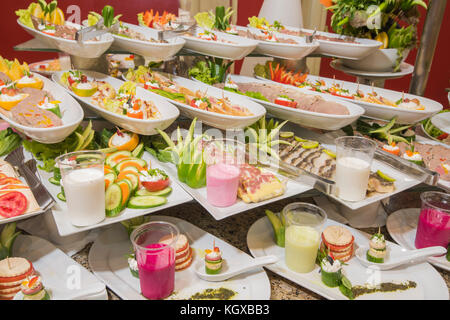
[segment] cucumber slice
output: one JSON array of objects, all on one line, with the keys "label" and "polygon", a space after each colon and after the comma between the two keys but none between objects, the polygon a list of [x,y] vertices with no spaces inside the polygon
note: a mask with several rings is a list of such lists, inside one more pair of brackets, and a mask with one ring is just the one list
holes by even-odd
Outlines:
[{"label": "cucumber slice", "polygon": [[384,263],[384,258],[378,258],[374,257],[369,254],[369,250],[368,252],[367,250],[366,257],[369,262],[378,263]]},{"label": "cucumber slice", "polygon": [[169,195],[172,191],[172,187],[168,187],[164,189],[159,191],[153,192],[151,192],[144,188],[140,189],[136,192],[136,196],[165,196]]},{"label": "cucumber slice", "polygon": [[129,173],[125,175],[126,179],[130,182],[131,186],[131,190],[134,191],[139,187],[139,178],[137,174],[135,174]]},{"label": "cucumber slice", "polygon": [[337,287],[340,285],[342,276],[341,274],[341,270],[340,270],[336,272],[327,272],[322,269],[321,270],[321,279],[323,283],[329,287]]},{"label": "cucumber slice", "polygon": [[117,172],[119,172],[123,170],[123,168],[130,166],[132,166],[135,164],[143,168],[147,166],[147,162],[144,160],[137,158],[128,158],[130,159],[125,159],[119,162],[114,168]]},{"label": "cucumber slice", "polygon": [[134,196],[136,197],[132,197],[128,203],[128,208],[137,209],[145,209],[163,205],[168,201],[165,197],[157,196]]},{"label": "cucumber slice", "polygon": [[105,196],[106,204],[105,202],[106,215],[109,217],[113,217],[120,213],[122,209],[122,191],[119,185],[115,183],[113,183],[108,187],[106,191]]},{"label": "cucumber slice", "polygon": [[54,177],[51,177],[47,180],[49,180],[49,182],[55,185],[60,186],[60,180],[59,180]]},{"label": "cucumber slice", "polygon": [[141,142],[131,153],[133,157],[137,158],[141,158],[144,152],[144,143]]},{"label": "cucumber slice", "polygon": [[121,155],[125,157],[131,158],[132,156],[130,151],[125,151],[125,150],[123,151],[118,151],[113,153],[106,157],[105,162],[105,164],[110,165],[108,166],[113,167],[118,164],[117,163],[123,160],[125,159],[121,157],[120,161],[117,161],[117,162],[112,159],[114,159],[118,156]]},{"label": "cucumber slice", "polygon": [[106,183],[107,180],[109,182],[108,186],[110,186],[115,181],[117,177],[115,173],[114,172],[110,172],[110,173],[105,174],[104,178]]},{"label": "cucumber slice", "polygon": [[138,168],[133,166],[129,166],[121,168],[121,172],[128,171],[132,171],[136,173],[137,174],[141,173],[140,172]]},{"label": "cucumber slice", "polygon": [[54,177],[56,180],[60,180],[62,178],[60,170],[58,167],[55,167],[53,170]]},{"label": "cucumber slice", "polygon": [[76,158],[77,162],[82,162],[87,160],[98,159],[100,160],[103,159],[103,156],[99,154],[87,153],[86,154],[82,154],[77,156]]},{"label": "cucumber slice", "polygon": [[60,193],[58,193],[57,196],[58,199],[64,202],[66,202],[66,198],[64,193],[62,192]]},{"label": "cucumber slice", "polygon": [[115,183],[119,185],[120,187],[122,183],[123,185],[124,183],[128,185],[128,189],[130,190],[129,196],[128,194],[127,199],[124,199],[125,196],[122,192],[122,197],[123,203],[122,207],[126,207],[127,203],[131,197],[133,191],[133,187],[131,181],[127,179],[123,179]]}]

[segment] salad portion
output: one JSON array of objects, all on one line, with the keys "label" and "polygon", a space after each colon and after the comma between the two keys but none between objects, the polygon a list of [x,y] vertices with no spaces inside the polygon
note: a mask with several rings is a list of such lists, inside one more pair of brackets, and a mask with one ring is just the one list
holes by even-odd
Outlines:
[{"label": "salad portion", "polygon": [[[446,144],[450,144],[450,141],[449,134],[441,130],[433,125],[430,118],[427,119],[422,121],[422,127],[426,134],[427,134],[432,138]],[[450,112],[450,110],[449,109],[445,109],[438,113]]]},{"label": "salad portion", "polygon": [[257,80],[253,82],[235,82],[230,79],[228,79],[225,84],[217,84],[215,86],[240,94],[244,94],[252,98],[269,102],[286,107],[308,111],[326,114],[345,115],[349,115],[350,113],[346,106],[332,101],[328,101],[317,95],[306,94],[295,89],[275,84],[264,83]]},{"label": "salad portion", "polygon": [[138,13],[137,17],[140,25],[145,26],[159,30],[166,31],[171,31],[179,29],[181,25],[177,21],[177,16],[164,10],[160,15],[159,11],[151,9],[144,12]]},{"label": "salad portion", "polygon": [[[27,9],[21,9],[16,11],[16,14],[19,18],[19,20],[23,25],[41,32],[47,35],[65,39],[68,40],[74,40],[79,27],[75,25],[66,22],[63,11],[59,8],[56,0],[54,0],[47,4],[45,0],[39,0],[36,2],[32,2]],[[95,42],[95,39],[91,40]]]},{"label": "salad portion", "polygon": [[102,14],[91,11],[88,16],[88,26],[95,26],[102,17],[104,22],[105,27],[110,27],[117,24],[117,28],[113,30],[113,34],[122,37],[136,40],[152,42],[153,43],[168,43],[164,40],[160,40],[150,37],[149,37],[138,31],[130,25],[124,23],[119,20],[122,15],[114,16],[114,8],[108,5],[103,8]]},{"label": "salad portion", "polygon": [[136,84],[132,82],[124,82],[121,87],[116,90],[112,85],[107,82],[94,79],[89,79],[82,71],[76,70],[71,70],[62,74],[61,81],[67,88],[80,97],[89,98],[92,103],[105,110],[130,118],[145,120],[160,119],[161,115],[154,102],[141,99],[136,96]]},{"label": "salad portion", "polygon": [[[304,29],[297,29],[288,27],[275,20],[272,24],[266,19],[263,17],[261,18],[254,16],[249,19],[249,25],[254,28],[256,28],[266,33],[271,33],[276,32],[284,34],[302,37],[314,35],[312,31]],[[317,33],[313,36],[318,40],[322,40],[348,43],[352,43],[356,44],[359,43],[354,37],[344,36],[336,37],[328,36],[324,34]]]},{"label": "salad portion", "polygon": [[30,72],[28,65],[26,63],[20,64],[17,59],[13,61],[9,61],[0,57],[0,114],[10,119],[23,126],[34,128],[47,128],[63,126],[62,116],[62,112],[60,108],[60,101],[55,100],[52,94],[48,91],[44,89],[44,82],[37,76]]},{"label": "salad portion", "polygon": [[138,69],[129,71],[126,76],[127,80],[137,83],[137,85],[171,100],[188,105],[193,108],[199,109],[215,113],[244,117],[253,115],[245,106],[235,105],[226,97],[221,98],[217,98],[209,95],[205,92],[198,90],[194,92],[187,88],[178,84],[168,76],[152,71],[148,68],[141,66]]},{"label": "salad portion", "polygon": [[255,75],[267,79],[285,84],[288,84],[311,91],[318,92],[352,100],[387,106],[409,110],[425,110],[425,107],[417,97],[412,99],[405,97],[404,93],[395,100],[386,97],[381,94],[372,86],[370,90],[364,89],[358,85],[355,89],[345,88],[344,82],[335,79],[331,79],[309,76],[306,74],[295,74],[291,71],[287,71],[285,66],[268,61],[265,65],[259,64],[255,66],[254,71]]},{"label": "salad portion", "polygon": [[[211,30],[228,33],[229,34],[260,41],[265,41],[279,43],[299,44],[293,39],[280,36],[276,34],[276,30],[270,29],[264,29],[252,30],[234,25],[231,24],[231,18],[234,12],[231,8],[225,9],[222,5],[215,8],[215,13],[211,12],[201,12],[195,15],[195,19],[198,25],[207,30]],[[250,17],[248,21],[252,21]]]}]

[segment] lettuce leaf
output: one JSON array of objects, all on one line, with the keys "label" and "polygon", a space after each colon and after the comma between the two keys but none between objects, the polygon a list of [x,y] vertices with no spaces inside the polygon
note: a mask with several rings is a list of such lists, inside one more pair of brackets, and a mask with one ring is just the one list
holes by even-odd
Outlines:
[{"label": "lettuce leaf", "polygon": [[137,16],[138,22],[140,26],[147,26],[144,21],[144,13],[138,13]]},{"label": "lettuce leaf", "polygon": [[31,28],[34,29],[34,25],[33,25],[31,17],[32,13],[35,9],[35,7],[39,4],[35,3],[31,3],[27,9],[20,9],[14,12],[19,17],[19,21],[26,26]]}]

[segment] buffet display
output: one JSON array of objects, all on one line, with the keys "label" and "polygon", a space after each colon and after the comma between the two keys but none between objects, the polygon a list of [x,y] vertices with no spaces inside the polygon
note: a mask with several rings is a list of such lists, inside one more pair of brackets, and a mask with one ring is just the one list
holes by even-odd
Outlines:
[{"label": "buffet display", "polygon": [[[150,10],[137,14],[137,25],[122,21],[111,6],[105,6],[101,13],[91,12],[81,26],[67,21],[56,1],[39,0],[16,12],[19,25],[36,39],[75,57],[93,59],[102,56],[111,46],[153,61],[170,60],[182,49],[210,57],[195,64],[189,71],[190,79],[156,70],[149,65],[137,65],[118,77],[88,70],[62,69],[59,59],[30,65],[0,57],[0,117],[6,122],[0,133],[0,259],[0,300],[107,299],[105,284],[123,299],[185,299],[190,300],[271,299],[270,281],[262,266],[328,299],[449,299],[448,287],[440,274],[428,263],[450,271],[449,243],[450,237],[449,198],[447,193],[432,190],[421,194],[422,208],[407,215],[401,210],[388,217],[387,229],[398,245],[387,240],[381,230],[371,235],[332,220],[324,209],[309,203],[290,203],[279,213],[265,209],[265,216],[249,227],[246,240],[251,256],[183,219],[150,214],[195,200],[218,221],[314,189],[351,211],[361,214],[369,206],[422,183],[450,190],[450,153],[448,145],[447,116],[441,104],[425,97],[292,71],[274,60],[255,67],[255,78],[227,73],[232,62],[253,53],[275,58],[299,60],[313,53],[345,59],[356,65],[381,50],[392,49],[399,53],[397,64],[388,67],[397,69],[415,34],[413,26],[401,27],[389,20],[389,30],[371,39],[359,28],[348,29],[339,10],[333,11],[332,26],[335,33],[295,28],[253,16],[246,27],[231,24],[232,9],[217,6],[215,12],[199,12],[191,22],[172,13]],[[89,266],[94,275],[80,265],[82,284],[76,291],[60,285],[73,261],[49,241],[17,232],[15,222],[46,212],[59,236],[81,236],[83,232],[109,226],[97,235],[89,252]],[[30,173],[55,201],[51,208],[41,208],[42,195],[29,179]],[[412,12],[421,1],[406,1],[405,12]],[[85,119],[85,111],[95,112],[99,119]],[[395,12],[394,2],[387,1],[385,11]],[[335,1],[334,10],[349,5],[344,1]],[[428,137],[420,137],[417,124]],[[366,277],[373,271],[379,273],[378,277]]]}]

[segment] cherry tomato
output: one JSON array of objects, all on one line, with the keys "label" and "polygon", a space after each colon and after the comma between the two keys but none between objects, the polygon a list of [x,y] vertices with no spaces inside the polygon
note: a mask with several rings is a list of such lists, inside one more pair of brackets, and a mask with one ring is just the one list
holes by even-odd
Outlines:
[{"label": "cherry tomato", "polygon": [[153,192],[159,191],[164,189],[169,186],[170,181],[168,177],[167,179],[163,180],[153,181],[143,181],[141,182],[142,184],[148,191]]}]

